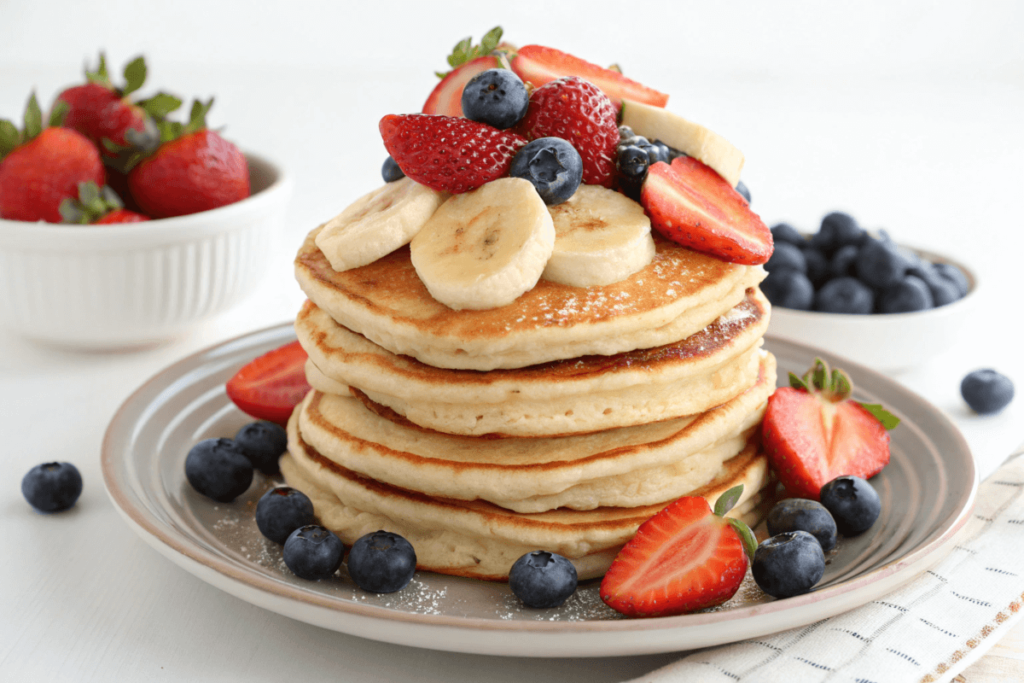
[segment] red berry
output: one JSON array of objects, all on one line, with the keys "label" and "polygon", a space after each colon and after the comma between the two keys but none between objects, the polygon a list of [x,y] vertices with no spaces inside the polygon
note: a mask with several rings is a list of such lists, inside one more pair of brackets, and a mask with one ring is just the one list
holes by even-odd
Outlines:
[{"label": "red berry", "polygon": [[305,377],[305,363],[308,356],[297,341],[273,350],[253,360],[237,372],[226,384],[227,395],[242,411],[253,417],[285,425],[296,405],[301,402],[310,389]]},{"label": "red berry", "polygon": [[529,108],[525,117],[515,129],[529,140],[545,137],[558,137],[570,142],[581,156],[583,163],[583,183],[612,188],[615,181],[615,150],[619,140],[616,110],[610,99],[594,85],[578,77],[572,76],[554,80],[535,90],[531,95]]},{"label": "red berry", "polygon": [[459,117],[463,116],[461,104],[461,99],[464,87],[474,76],[487,70],[499,67],[499,60],[493,56],[487,55],[472,60],[455,69],[446,75],[434,88],[423,107],[422,112],[429,115],[437,115]]},{"label": "red berry", "polygon": [[133,104],[112,88],[96,83],[89,83],[65,89],[56,99],[69,105],[62,126],[76,130],[92,140],[105,158],[112,159],[118,157],[118,153],[107,148],[104,143],[105,139],[122,148],[150,151],[159,145],[159,133],[153,121],[141,107]]},{"label": "red berry", "polygon": [[526,140],[517,134],[463,118],[413,114],[385,116],[380,122],[379,128],[386,149],[405,174],[417,182],[439,191],[446,191],[455,194],[467,192],[506,175],[517,150],[526,144]]},{"label": "red berry", "polygon": [[151,220],[148,216],[126,209],[121,208],[110,212],[93,222],[94,225],[101,224],[135,223],[147,221]]}]

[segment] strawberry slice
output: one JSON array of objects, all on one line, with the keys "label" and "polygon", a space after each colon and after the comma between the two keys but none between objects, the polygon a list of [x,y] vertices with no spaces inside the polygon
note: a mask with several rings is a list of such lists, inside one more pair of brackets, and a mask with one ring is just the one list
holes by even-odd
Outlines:
[{"label": "strawberry slice", "polygon": [[745,199],[711,168],[693,157],[678,157],[670,165],[660,162],[651,165],[641,191],[641,202],[651,220],[652,227],[668,238],[682,245],[730,262],[747,265],[764,264],[772,254],[773,248],[772,236],[768,228],[750,208]]},{"label": "strawberry slice", "polygon": [[387,115],[380,121],[379,128],[387,151],[406,175],[415,181],[438,191],[446,191],[455,194],[467,192],[508,174],[515,152],[527,143],[522,136],[463,118],[412,114],[408,115]]},{"label": "strawberry slice", "polygon": [[530,81],[536,88],[563,76],[578,76],[594,84],[610,97],[617,111],[623,98],[665,108],[669,96],[626,77],[617,71],[601,67],[559,50],[537,45],[528,45],[519,49],[517,54],[511,62],[512,69],[524,82]]},{"label": "strawberry slice", "polygon": [[255,418],[271,421],[281,425],[286,424],[294,409],[310,389],[306,379],[304,366],[308,356],[303,348],[295,341],[264,354],[241,368],[226,384],[227,395],[242,411]]},{"label": "strawberry slice", "polygon": [[769,400],[762,427],[764,449],[779,480],[792,495],[818,501],[822,486],[840,476],[852,475],[867,479],[881,471],[890,459],[888,430],[896,426],[900,420],[876,404],[866,405],[850,399],[852,384],[842,370],[829,371],[828,364],[817,358],[815,364],[802,379],[790,373],[790,387],[778,388]]},{"label": "strawberry slice", "polygon": [[744,487],[740,485],[724,493],[717,501],[713,513],[706,499],[698,496],[681,497],[640,526],[636,534],[618,554],[601,583],[600,594],[603,601],[614,609],[629,616],[650,617],[687,613],[721,604],[734,595],[744,579],[748,565],[748,557],[752,557],[757,545],[752,532],[743,522],[724,516],[739,501]]},{"label": "strawberry slice", "polygon": [[461,99],[464,87],[474,76],[484,71],[499,67],[499,61],[495,56],[485,55],[468,62],[448,73],[434,88],[423,107],[422,112],[429,115],[439,115],[455,117],[463,116],[461,104]]}]

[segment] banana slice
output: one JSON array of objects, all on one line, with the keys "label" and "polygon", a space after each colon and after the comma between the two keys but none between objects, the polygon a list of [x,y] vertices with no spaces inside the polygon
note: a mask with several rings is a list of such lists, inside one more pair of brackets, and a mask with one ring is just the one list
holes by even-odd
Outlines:
[{"label": "banana slice", "polygon": [[556,236],[554,249],[542,276],[546,280],[579,287],[606,285],[621,281],[647,266],[655,257],[655,246],[651,233],[651,224],[641,205],[618,192],[597,185],[581,185],[573,196],[564,203],[548,207],[552,217]]},{"label": "banana slice", "polygon": [[555,235],[551,214],[531,183],[521,178],[503,178],[488,183],[473,191],[453,196],[443,204],[410,243],[412,262],[421,280],[435,299],[455,310],[496,308],[510,303],[536,285],[553,250]]},{"label": "banana slice", "polygon": [[743,153],[715,132],[664,109],[624,99],[621,124],[628,126],[637,134],[652,140],[656,139],[699,160],[716,171],[734,188],[739,181],[744,161]]},{"label": "banana slice", "polygon": [[407,177],[385,185],[363,196],[334,218],[327,222],[316,238],[316,245],[326,257],[334,270],[339,272],[369,264],[407,244],[429,219],[449,195],[419,184]]}]

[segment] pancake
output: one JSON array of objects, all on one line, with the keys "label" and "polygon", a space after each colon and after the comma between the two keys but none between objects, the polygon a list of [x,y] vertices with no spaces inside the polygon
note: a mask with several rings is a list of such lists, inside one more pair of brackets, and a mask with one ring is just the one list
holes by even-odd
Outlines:
[{"label": "pancake", "polygon": [[481,370],[518,368],[587,355],[607,355],[670,344],[698,332],[744,300],[748,288],[756,286],[766,275],[762,267],[733,264],[687,249],[660,237],[656,238],[657,253],[650,265],[625,280],[608,286],[574,287],[543,280],[511,304],[496,309],[454,311],[433,299],[413,269],[407,246],[365,266],[336,273],[315,243],[319,228],[308,235],[295,260],[295,275],[306,296],[338,323],[396,354],[408,355],[434,367]]},{"label": "pancake", "polygon": [[703,412],[749,389],[757,380],[762,337],[768,324],[770,305],[756,288],[751,288],[742,302],[701,331],[681,341],[651,349],[639,349],[610,356],[588,356],[510,370],[479,371],[436,368],[408,356],[396,355],[338,324],[324,311],[308,300],[295,321],[296,333],[314,368],[307,373],[310,385],[328,393],[346,394],[348,385],[355,386],[373,401],[386,406],[420,426],[453,434],[534,436],[579,433],[641,424]]},{"label": "pancake", "polygon": [[579,435],[536,438],[493,438],[450,435],[416,426],[383,407],[368,402],[372,409],[356,398],[311,391],[296,412],[301,438],[327,459],[361,476],[428,495],[470,501],[480,499],[517,512],[540,512],[561,507],[583,510],[606,506],[637,507],[673,498],[706,484],[718,475],[724,461],[744,449],[760,422],[767,399],[775,387],[775,357],[765,353],[756,385],[716,408],[694,416]]},{"label": "pancake", "polygon": [[[309,495],[321,522],[349,545],[363,535],[381,529],[397,533],[410,541],[416,551],[418,569],[493,580],[506,580],[512,564],[523,554],[540,549],[562,554],[573,562],[581,579],[602,576],[623,544],[634,535],[639,526],[671,501],[635,508],[601,508],[589,511],[558,510],[529,515],[515,513],[482,501],[456,501],[408,491],[359,476],[318,453],[299,437],[297,411],[289,424],[289,452],[281,458],[281,471],[289,485]],[[762,512],[755,507],[768,478],[767,459],[752,445],[728,461],[720,477],[690,494],[703,496],[713,503],[722,492],[742,482],[744,495],[729,516],[739,516],[753,525]]]}]

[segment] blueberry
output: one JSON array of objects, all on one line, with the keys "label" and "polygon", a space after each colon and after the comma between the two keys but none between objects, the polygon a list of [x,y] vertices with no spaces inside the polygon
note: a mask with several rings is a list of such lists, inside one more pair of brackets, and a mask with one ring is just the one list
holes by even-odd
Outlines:
[{"label": "blueberry", "polygon": [[283,544],[292,532],[301,527],[315,524],[314,507],[309,498],[302,492],[287,486],[280,486],[269,490],[261,497],[256,506],[255,517],[256,524],[263,535],[275,543]]},{"label": "blueberry", "polygon": [[635,136],[635,134],[631,127],[624,125],[619,125],[618,130],[621,141],[631,138]]},{"label": "blueberry", "polygon": [[934,301],[930,290],[923,280],[913,275],[907,275],[900,282],[887,288],[880,292],[877,298],[877,307],[880,313],[898,313],[911,312],[929,309],[934,307]]},{"label": "blueberry", "polygon": [[751,202],[751,194],[749,189],[742,180],[738,182],[735,188],[738,193],[743,196],[749,206]]},{"label": "blueberry", "polygon": [[809,246],[803,249],[804,254],[807,265],[807,276],[811,283],[816,287],[820,287],[827,281],[829,272],[829,262],[827,257],[817,249]]},{"label": "blueberry", "polygon": [[760,544],[755,553],[752,565],[753,578],[759,587],[766,593],[777,598],[784,598],[807,593],[823,577],[825,565],[824,553],[817,539],[810,533],[798,530],[777,535],[767,539]]},{"label": "blueberry", "polygon": [[341,565],[344,552],[344,546],[341,540],[332,532],[320,525],[311,524],[295,529],[285,540],[283,550],[283,558],[287,567],[298,577],[309,580],[319,580],[328,578],[334,574]]},{"label": "blueberry", "polygon": [[630,178],[643,178],[646,174],[651,163],[648,152],[636,145],[627,145],[620,148],[617,154],[616,165],[619,173]]},{"label": "blueberry", "polygon": [[770,302],[774,305],[797,310],[810,310],[814,296],[814,288],[807,276],[793,269],[778,269],[770,272],[766,278],[761,284],[762,291]]},{"label": "blueberry", "polygon": [[510,175],[528,180],[534,185],[546,205],[557,205],[571,198],[582,180],[582,159],[574,147],[568,142],[560,138],[544,137],[530,142],[518,151],[511,164]]},{"label": "blueberry", "polygon": [[512,566],[509,576],[509,585],[512,592],[529,608],[550,608],[560,606],[577,589],[578,577],[575,567],[568,559],[558,554],[545,551],[533,551],[522,556]]},{"label": "blueberry", "polygon": [[795,228],[791,224],[785,223],[779,223],[770,229],[774,242],[777,244],[781,242],[787,242],[803,248],[807,245],[807,241],[803,235]]},{"label": "blueberry", "polygon": [[802,250],[798,247],[789,243],[783,242],[774,245],[773,253],[763,267],[770,272],[780,269],[787,268],[798,271],[805,274],[807,270],[807,263],[806,258]]},{"label": "blueberry", "polygon": [[377,593],[391,593],[402,589],[411,581],[416,569],[416,554],[411,544],[403,536],[393,533],[381,530],[365,535],[356,541],[349,552],[348,565],[349,573],[357,585],[364,590]]},{"label": "blueberry", "polygon": [[767,528],[769,535],[774,536],[783,533],[795,531],[804,531],[813,535],[826,553],[832,550],[837,543],[837,526],[831,515],[825,507],[816,501],[806,499],[793,498],[783,500],[773,506],[767,517]]},{"label": "blueberry", "polygon": [[274,475],[280,472],[278,462],[280,457],[287,449],[287,435],[284,429],[275,423],[264,421],[257,421],[244,426],[236,433],[234,440],[243,450],[254,467],[267,475]]},{"label": "blueberry", "polygon": [[197,492],[220,502],[230,502],[246,491],[253,479],[253,467],[244,450],[231,439],[220,438],[202,440],[189,451],[185,461],[185,472],[187,480]]},{"label": "blueberry", "polygon": [[946,305],[961,298],[958,288],[955,284],[939,274],[932,263],[920,260],[908,269],[908,275],[916,276],[925,282],[932,296],[935,307]]},{"label": "blueberry", "polygon": [[71,463],[50,462],[37,465],[28,471],[21,481],[21,489],[24,497],[34,508],[41,512],[59,512],[70,508],[75,504],[83,489],[83,481],[77,468]]},{"label": "blueberry", "polygon": [[529,95],[523,81],[513,72],[507,69],[495,68],[477,74],[465,85],[461,98],[461,104],[464,116],[471,120],[487,124],[499,129],[509,129],[525,116],[529,103]]},{"label": "blueberry", "polygon": [[934,268],[940,276],[952,282],[956,285],[958,291],[961,298],[967,294],[969,290],[969,283],[966,276],[961,269],[952,264],[946,263],[935,263]]},{"label": "blueberry", "polygon": [[404,173],[393,158],[389,155],[385,160],[382,166],[382,176],[384,181],[388,183],[393,182],[405,177]]},{"label": "blueberry", "polygon": [[881,290],[894,285],[902,281],[909,266],[908,262],[892,243],[886,242],[869,237],[865,243],[859,251],[855,266],[857,277],[863,282],[874,289]]},{"label": "blueberry", "polygon": [[1007,377],[992,369],[981,369],[969,373],[963,380],[961,384],[961,393],[964,399],[973,410],[980,414],[991,414],[999,411],[1009,404],[1014,395],[1014,387],[1012,381]]},{"label": "blueberry", "polygon": [[660,161],[670,163],[673,157],[672,149],[666,144],[658,140],[651,140],[651,146],[656,150],[656,161]]},{"label": "blueberry", "polygon": [[867,236],[865,232],[850,215],[840,212],[834,212],[825,216],[822,221],[818,232],[811,239],[812,244],[827,254],[832,254],[842,246],[851,245],[858,246],[862,244]]},{"label": "blueberry", "polygon": [[841,277],[829,281],[822,286],[815,296],[814,310],[821,312],[849,314],[869,314],[873,311],[875,297],[873,291],[857,279],[850,277]]},{"label": "blueberry", "polygon": [[855,264],[859,252],[859,248],[855,245],[845,245],[836,250],[829,262],[828,269],[828,275],[829,279],[854,276]]},{"label": "blueberry", "polygon": [[864,532],[874,524],[881,512],[881,501],[875,489],[864,478],[848,475],[834,479],[823,486],[820,493],[820,501],[833,517],[840,533],[846,536],[854,536]]}]

